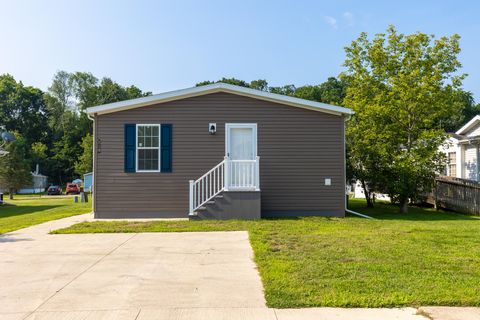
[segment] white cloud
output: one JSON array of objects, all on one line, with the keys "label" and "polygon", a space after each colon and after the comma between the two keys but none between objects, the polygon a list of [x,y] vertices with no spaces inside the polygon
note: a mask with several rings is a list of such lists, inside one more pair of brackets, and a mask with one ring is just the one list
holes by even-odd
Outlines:
[{"label": "white cloud", "polygon": [[355,25],[355,17],[353,13],[347,11],[343,13],[343,17],[345,20],[347,24],[347,26],[352,27]]},{"label": "white cloud", "polygon": [[338,26],[337,21],[334,17],[328,16],[324,16],[324,21],[334,29],[338,29]]}]

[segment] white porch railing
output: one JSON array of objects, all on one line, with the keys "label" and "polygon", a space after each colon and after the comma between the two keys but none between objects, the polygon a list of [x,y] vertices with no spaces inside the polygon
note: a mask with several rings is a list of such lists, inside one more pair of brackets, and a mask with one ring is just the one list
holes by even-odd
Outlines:
[{"label": "white porch railing", "polygon": [[259,170],[259,156],[254,160],[232,160],[226,156],[223,161],[218,164],[198,179],[189,181],[190,186],[189,191],[189,213],[192,214],[207,202],[223,191],[260,191]]}]

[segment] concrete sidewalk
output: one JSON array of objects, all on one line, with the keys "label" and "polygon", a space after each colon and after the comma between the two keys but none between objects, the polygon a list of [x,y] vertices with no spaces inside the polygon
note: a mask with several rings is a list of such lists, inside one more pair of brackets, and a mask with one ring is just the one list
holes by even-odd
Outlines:
[{"label": "concrete sidewalk", "polygon": [[[87,214],[44,223],[0,236],[0,319],[70,319],[123,319],[128,320],[167,319],[199,319],[212,320],[219,319],[280,320],[303,319],[347,320],[380,319],[414,320],[427,319],[414,308],[368,309],[320,308],[298,309],[271,309],[266,307],[261,282],[253,260],[253,255],[246,232],[165,233],[50,235],[49,231],[68,226],[74,223],[92,219],[92,215]],[[420,309],[422,314],[430,314],[432,319],[452,320],[461,319],[480,320],[478,308],[425,308]]]}]

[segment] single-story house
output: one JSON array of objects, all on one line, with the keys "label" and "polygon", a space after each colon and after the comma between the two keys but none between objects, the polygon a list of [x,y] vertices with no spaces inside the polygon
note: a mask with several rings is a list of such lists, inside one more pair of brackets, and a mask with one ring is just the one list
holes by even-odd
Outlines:
[{"label": "single-story house", "polygon": [[441,148],[441,151],[445,153],[447,159],[447,163],[444,174],[448,176],[472,180],[476,181],[480,181],[480,172],[479,168],[480,164],[480,153],[479,149],[480,143],[480,115],[477,115],[464,125],[464,126],[454,133],[451,133],[449,137]]},{"label": "single-story house", "polygon": [[93,207],[96,218],[174,218],[187,217],[209,219],[247,219],[277,216],[321,215],[343,217],[345,213],[345,123],[353,112],[347,108],[221,83],[217,83],[88,108],[87,113],[94,122],[94,156]]},{"label": "single-story house", "polygon": [[[35,171],[31,172],[32,178],[32,183],[29,185],[24,186],[17,190],[16,191],[17,194],[27,194],[40,193],[45,191],[45,190],[48,186],[48,177],[40,173],[39,169],[39,165],[37,163]],[[6,188],[2,186],[0,186],[0,192],[9,192],[8,188]]]}]

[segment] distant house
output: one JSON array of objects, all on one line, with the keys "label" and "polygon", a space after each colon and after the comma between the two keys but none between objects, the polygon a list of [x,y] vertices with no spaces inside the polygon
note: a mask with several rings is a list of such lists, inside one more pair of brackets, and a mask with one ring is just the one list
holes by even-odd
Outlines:
[{"label": "distant house", "polygon": [[[44,175],[42,175],[39,171],[39,167],[37,164],[35,172],[31,172],[32,176],[32,184],[30,185],[25,186],[17,190],[17,194],[21,194],[40,193],[45,191],[45,190],[48,186],[48,177]],[[0,186],[0,191],[4,192],[8,192],[7,188],[1,187]]]},{"label": "distant house", "polygon": [[45,191],[48,185],[48,177],[39,173],[35,172],[32,172],[32,184],[28,186],[25,186],[18,190],[17,191],[18,195],[19,194],[40,193]]},{"label": "distant house", "polygon": [[479,150],[480,140],[480,115],[477,115],[456,132],[451,134],[440,150],[446,155],[447,163],[444,174],[448,176],[472,180],[476,181],[480,181],[480,154]]},{"label": "distant house", "polygon": [[91,192],[93,181],[93,172],[88,173],[84,174],[84,181],[83,179],[84,187],[84,191],[87,192]]},{"label": "distant house", "polygon": [[[353,193],[353,197],[355,198],[359,198],[364,199],[365,197],[365,193],[361,183],[360,180],[356,180],[351,186],[351,189]],[[389,196],[386,194],[378,193],[374,193],[374,197],[378,200],[389,201],[391,200]]]},{"label": "distant house", "polygon": [[209,219],[235,219],[280,216],[318,215],[343,217],[345,213],[345,123],[353,112],[347,108],[221,83],[191,88],[120,102],[88,108],[87,112],[94,120],[94,160],[93,203],[95,218],[174,218],[189,217]]}]

